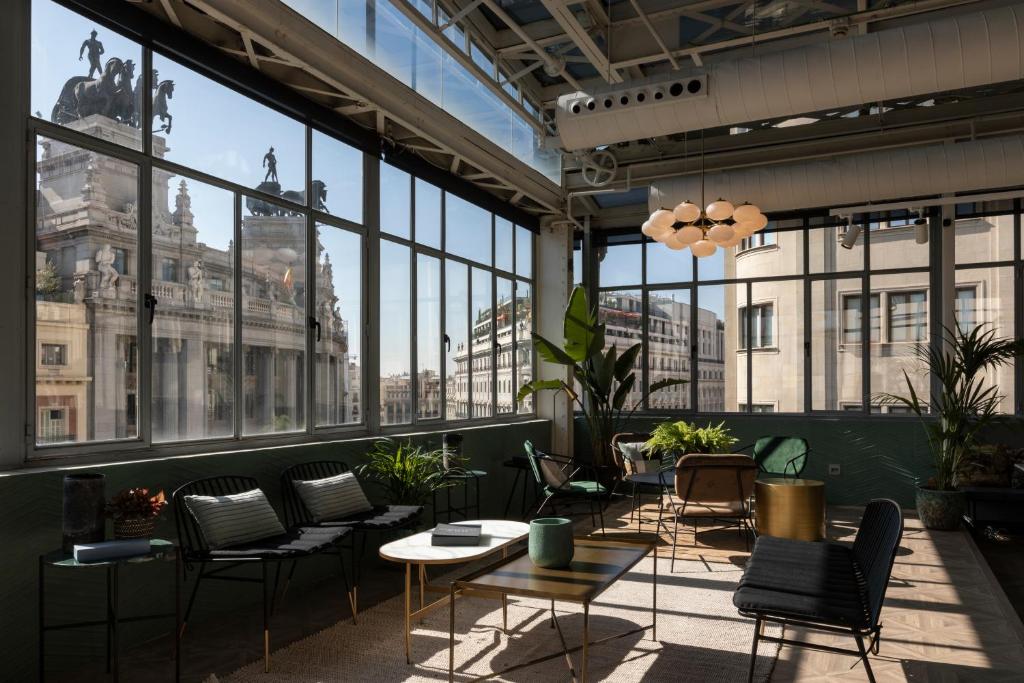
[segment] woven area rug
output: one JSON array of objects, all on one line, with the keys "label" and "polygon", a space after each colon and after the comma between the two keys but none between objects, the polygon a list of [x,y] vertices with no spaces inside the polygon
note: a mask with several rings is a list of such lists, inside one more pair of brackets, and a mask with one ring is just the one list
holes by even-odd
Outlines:
[{"label": "woven area rug", "polygon": [[[590,648],[588,678],[592,681],[745,681],[753,632],[753,621],[739,616],[730,599],[743,569],[727,562],[708,563],[699,559],[677,560],[674,574],[668,574],[669,560],[661,558],[658,565],[658,618],[657,641],[646,631]],[[405,663],[402,631],[404,599],[401,595],[361,613],[357,627],[346,620],[273,653],[271,674],[264,673],[262,660],[244,667],[225,680],[235,683],[282,681],[309,683],[333,681],[370,681],[377,683],[404,681],[443,681],[448,679],[449,608],[443,607],[429,614],[421,624],[415,624],[412,640],[412,666]],[[455,681],[465,681],[560,650],[558,632],[550,626],[550,602],[510,597],[508,611],[509,636],[502,634],[500,602],[479,597],[458,599],[456,611]],[[590,607],[591,640],[650,624],[652,558],[648,557],[610,588]],[[493,680],[535,683],[572,680],[564,657],[560,657],[500,676]],[[582,610],[574,604],[558,603],[555,610],[569,648],[580,644],[582,637]],[[756,663],[755,680],[767,681],[778,655],[779,646],[762,642]],[[766,634],[781,636],[781,626],[766,626]],[[578,652],[573,655],[578,667]]]}]

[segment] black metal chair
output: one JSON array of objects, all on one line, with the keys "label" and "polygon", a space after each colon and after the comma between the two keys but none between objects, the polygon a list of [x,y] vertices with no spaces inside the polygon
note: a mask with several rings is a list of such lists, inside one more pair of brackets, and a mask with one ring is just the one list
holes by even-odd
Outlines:
[{"label": "black metal chair", "polygon": [[[351,528],[354,532],[347,547],[350,551],[353,585],[349,594],[353,623],[357,623],[358,605],[358,588],[360,581],[362,560],[365,554],[366,539],[370,533],[387,534],[410,528],[418,522],[423,511],[423,506],[385,505],[374,506],[373,510],[341,519],[316,522],[312,521],[313,516],[303,503],[292,482],[315,480],[336,476],[351,471],[344,461],[315,461],[291,466],[284,470],[280,476],[286,519],[289,526],[330,528],[343,527]],[[286,582],[286,587],[295,569],[294,563]]]},{"label": "black metal chair", "polygon": [[[265,670],[270,671],[270,622],[276,603],[282,562],[310,557],[319,554],[335,552],[339,541],[352,533],[349,527],[321,528],[296,527],[282,534],[219,549],[211,549],[207,545],[200,525],[185,503],[186,495],[225,496],[260,489],[257,479],[241,476],[218,476],[191,481],[178,488],[171,496],[179,542],[183,569],[179,575],[176,571],[176,595],[180,594],[181,582],[187,582],[189,572],[198,563],[198,572],[183,619],[176,629],[176,638],[182,639],[202,581],[208,579],[262,584]],[[224,573],[239,568],[259,563],[262,578]],[[343,561],[338,561],[346,593],[349,588]],[[275,566],[273,584],[268,596],[269,579],[268,574],[271,563]]]},{"label": "black metal chair", "polygon": [[[740,613],[756,619],[748,679],[752,681],[759,640],[763,640],[842,654],[859,655],[870,681],[875,681],[868,658],[868,651],[878,655],[880,640],[880,614],[895,558],[903,534],[903,520],[900,508],[893,500],[873,500],[866,508],[852,546],[830,542],[818,543],[759,536],[732,601]],[[763,623],[778,623],[853,636],[858,650],[847,649],[772,636],[763,636]],[[865,648],[864,636],[870,637],[869,645]]]},{"label": "black metal chair", "polygon": [[[560,502],[570,505],[576,502],[588,502],[592,524],[596,528],[595,508],[600,518],[600,528],[604,534],[603,508],[600,501],[607,496],[607,489],[597,481],[597,470],[591,466],[577,463],[574,458],[541,452],[528,439],[524,444],[535,480],[546,496],[537,510],[538,516],[549,503],[553,514],[557,514],[556,505]],[[594,479],[589,480],[573,479],[580,472],[590,472]],[[545,461],[550,464],[550,468],[541,463]]]}]

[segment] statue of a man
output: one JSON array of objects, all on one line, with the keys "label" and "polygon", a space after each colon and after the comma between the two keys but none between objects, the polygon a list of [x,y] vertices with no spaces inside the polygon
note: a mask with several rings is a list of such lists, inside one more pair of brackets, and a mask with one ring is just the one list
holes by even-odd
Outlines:
[{"label": "statue of a man", "polygon": [[263,159],[263,166],[267,168],[264,181],[272,180],[274,182],[279,182],[276,167],[277,162],[273,147],[271,146]]},{"label": "statue of a man", "polygon": [[119,279],[119,275],[114,266],[116,255],[110,244],[106,244],[97,251],[95,258],[101,278],[99,286],[101,290],[115,287]]},{"label": "statue of a man", "polygon": [[102,43],[97,40],[97,30],[92,30],[90,34],[90,38],[85,40],[80,47],[79,61],[82,61],[83,55],[87,51],[89,62],[89,70],[88,77],[92,79],[94,71],[98,74],[102,74],[102,68],[100,62],[100,58],[104,53],[104,49]]},{"label": "statue of a man", "polygon": [[189,289],[192,299],[195,304],[201,303],[205,284],[204,282],[205,276],[202,265],[201,260],[197,260],[188,268],[189,284]]}]

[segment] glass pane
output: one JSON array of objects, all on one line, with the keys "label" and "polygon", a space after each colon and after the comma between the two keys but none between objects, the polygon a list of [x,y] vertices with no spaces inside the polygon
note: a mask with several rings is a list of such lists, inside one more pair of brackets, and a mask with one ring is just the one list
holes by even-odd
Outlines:
[{"label": "glass pane", "polygon": [[[681,379],[692,382],[690,356],[691,298],[689,289],[651,291],[648,300],[648,328],[647,335],[649,380],[651,384],[663,379]],[[648,406],[652,409],[687,409],[691,407],[689,385],[676,385],[650,394]],[[710,373],[711,368],[703,368]]]},{"label": "glass pane", "polygon": [[471,362],[472,366],[472,395],[473,410],[472,414],[473,418],[489,417],[492,413],[492,360],[495,355],[493,331],[491,272],[473,267],[472,272],[472,302],[473,322]]},{"label": "glass pane", "polygon": [[453,254],[487,265],[491,265],[491,213],[450,193],[445,193],[446,251]]},{"label": "glass pane", "polygon": [[138,44],[48,0],[33,0],[31,14],[31,110],[36,116],[87,134],[137,150],[142,148],[141,120],[142,50]]},{"label": "glass pane", "polygon": [[[860,342],[862,334],[861,278],[817,281],[811,283],[811,314],[812,410],[862,410],[862,372],[863,346]],[[877,298],[872,299],[872,320],[881,320],[873,314],[877,311]]]},{"label": "glass pane", "polygon": [[1009,261],[1014,258],[1014,218],[1012,214],[1004,214],[962,218],[955,220],[955,256],[957,264]]},{"label": "glass pane", "polygon": [[38,138],[36,162],[35,288],[36,364],[36,442],[43,444],[137,438],[137,327],[136,323],[138,168],[132,164],[57,141]]},{"label": "glass pane", "polygon": [[417,324],[417,414],[420,419],[432,419],[441,417],[441,387],[440,383],[441,363],[441,303],[440,294],[441,284],[440,259],[420,253],[417,257],[417,304],[416,308]]},{"label": "glass pane", "polygon": [[751,302],[747,309],[751,313],[750,345],[752,357],[752,411],[757,412],[801,412],[804,408],[804,319],[803,282],[799,280],[758,282],[752,285]]},{"label": "glass pane", "polygon": [[[522,281],[515,281],[516,299],[515,323],[516,329],[516,380],[513,394],[517,394],[519,388],[533,379],[533,362],[532,339],[531,335],[533,328],[533,304],[530,284]],[[534,409],[533,397],[529,396],[521,403],[516,406],[519,413],[532,413]]]},{"label": "glass pane", "polygon": [[363,419],[361,391],[362,285],[362,238],[359,234],[324,224],[317,224],[318,261],[316,267],[316,316],[320,326],[320,340],[316,344],[316,375],[314,384],[316,393],[316,426],[325,426],[362,423]]},{"label": "glass pane", "polygon": [[514,242],[516,235],[516,229],[510,221],[501,217],[495,216],[495,267],[508,272],[514,272],[513,256]]},{"label": "glass pane", "polygon": [[159,301],[152,329],[152,439],[157,442],[234,436],[234,397],[233,370],[234,329],[234,193],[193,180],[174,176],[155,168],[153,172],[152,293]]},{"label": "glass pane", "polygon": [[[955,310],[959,327],[965,332],[980,324],[985,332],[992,331],[997,338],[1014,338],[1014,280],[1012,267],[962,269],[956,271],[956,291]],[[985,373],[985,386],[996,386],[1000,397],[999,412],[1012,414],[1014,410],[1014,364],[1012,362]]]},{"label": "glass pane", "polygon": [[[744,278],[789,275],[802,275],[804,271],[803,258],[803,249],[804,233],[802,227],[798,230],[775,230],[776,224],[780,227],[791,225],[792,221],[769,224],[768,228],[742,240],[735,250],[721,250],[726,252],[726,258],[735,258],[735,276]],[[802,220],[797,223],[802,226]]]},{"label": "glass pane", "polygon": [[[154,155],[248,187],[303,203],[306,178],[305,159],[305,127],[296,120],[260,104],[155,52],[152,59],[159,85],[154,96]],[[180,107],[179,102],[190,103]]]},{"label": "glass pane", "polygon": [[380,240],[380,309],[379,313],[380,337],[380,419],[382,425],[401,424],[411,422],[412,414],[410,371],[411,358],[410,299],[410,251],[408,247],[385,240]]},{"label": "glass pane", "polygon": [[[929,265],[930,252],[927,240],[922,244],[916,241],[916,227],[911,220],[883,220],[874,217],[865,225],[870,231],[870,264],[872,271],[897,268],[925,267]],[[862,234],[858,244],[864,239]]]},{"label": "glass pane", "polygon": [[730,284],[699,287],[697,291],[698,323],[696,338],[698,353],[698,364],[696,378],[698,385],[698,397],[697,410],[703,412],[726,412],[747,411],[747,354],[742,336],[746,326],[740,324],[741,312],[746,306],[746,284]]},{"label": "glass pane", "polygon": [[881,342],[871,344],[869,361],[870,373],[871,411],[892,414],[903,413],[899,406],[879,407],[878,393],[893,393],[904,396],[909,395],[903,372],[906,372],[919,396],[926,397],[930,395],[929,376],[921,356],[928,342],[928,295],[929,273],[924,272],[884,275],[872,274],[870,284],[873,296],[879,296],[881,308]]},{"label": "glass pane", "polygon": [[416,210],[415,219],[416,242],[438,249],[441,249],[441,193],[440,189],[418,178],[415,181],[415,206]]},{"label": "glass pane", "polygon": [[651,284],[682,282],[687,282],[693,279],[693,258],[692,253],[689,249],[679,250],[673,250],[656,241],[647,240],[645,245],[646,253],[646,283]]},{"label": "glass pane", "polygon": [[521,226],[516,226],[516,274],[521,277],[532,278],[533,244],[534,235],[530,230]]},{"label": "glass pane", "polygon": [[599,281],[600,287],[617,287],[640,284],[642,276],[642,244],[614,244],[598,250],[599,272]]},{"label": "glass pane", "polygon": [[312,146],[313,208],[356,223],[363,223],[363,156],[362,152],[315,130],[312,135]]},{"label": "glass pane", "polygon": [[454,261],[446,260],[445,265],[445,295],[446,395],[446,409],[445,413],[447,420],[469,418],[469,377],[468,326],[469,312],[468,267],[464,264]]},{"label": "glass pane", "polygon": [[514,412],[514,397],[518,389],[515,385],[515,350],[513,342],[513,284],[511,280],[498,277],[496,281],[496,299],[497,303],[495,321],[496,348],[497,400],[497,410],[498,414]]},{"label": "glass pane", "polygon": [[305,216],[252,198],[243,198],[243,205],[248,207],[242,221],[241,252],[242,256],[243,312],[242,332],[244,417],[243,434],[297,431],[305,429],[305,349],[307,324],[305,307],[306,237]]},{"label": "glass pane", "polygon": [[575,240],[572,253],[572,281],[574,286],[582,284],[583,280],[583,256],[582,243]]},{"label": "glass pane", "polygon": [[380,162],[380,231],[408,239],[411,239],[411,179],[410,175],[388,164]]},{"label": "glass pane", "polygon": [[[619,354],[642,340],[642,297],[640,290],[620,290],[599,292],[599,318],[606,326],[604,351],[615,345]],[[636,378],[633,388],[626,398],[626,405],[631,407],[641,399],[643,380],[642,358],[639,354],[633,367]]]},{"label": "glass pane", "polygon": [[846,235],[847,228],[845,224],[808,229],[809,251],[809,273],[827,273],[863,270],[864,260],[863,238],[859,238],[850,248],[843,248],[842,238]]}]

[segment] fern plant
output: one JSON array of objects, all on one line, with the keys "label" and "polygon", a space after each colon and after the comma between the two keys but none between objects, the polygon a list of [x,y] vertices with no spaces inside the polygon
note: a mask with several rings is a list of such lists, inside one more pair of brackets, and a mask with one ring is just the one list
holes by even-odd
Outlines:
[{"label": "fern plant", "polygon": [[429,501],[434,491],[452,485],[450,481],[444,479],[443,455],[441,450],[414,446],[410,441],[402,442],[391,439],[379,439],[367,454],[368,461],[355,468],[359,474],[381,486],[390,503],[396,505],[424,505]]},{"label": "fern plant", "polygon": [[651,437],[645,444],[645,450],[652,455],[700,453],[710,454],[717,453],[727,453],[738,440],[729,433],[723,422],[718,425],[709,424],[705,427],[699,427],[684,420],[673,422],[666,422],[659,424],[652,430]]}]

